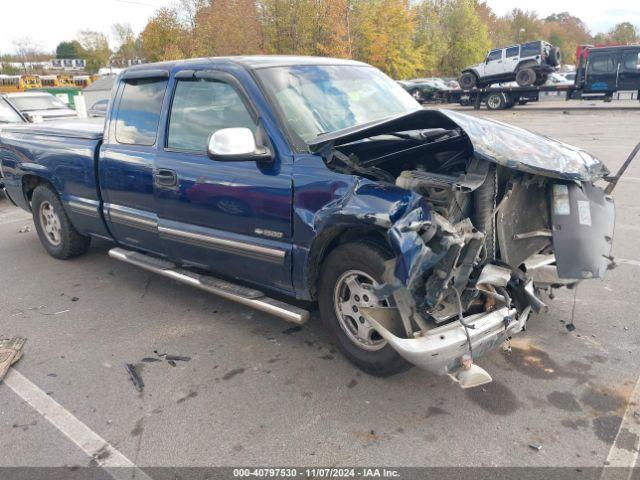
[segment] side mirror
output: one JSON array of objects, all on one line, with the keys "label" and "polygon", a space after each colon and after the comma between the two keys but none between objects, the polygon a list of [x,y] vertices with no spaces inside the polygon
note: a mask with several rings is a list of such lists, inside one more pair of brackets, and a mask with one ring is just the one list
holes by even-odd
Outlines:
[{"label": "side mirror", "polygon": [[273,159],[273,154],[269,148],[265,146],[257,146],[255,138],[253,133],[250,129],[242,127],[243,128],[227,128],[218,130],[213,133],[209,139],[208,146],[208,154],[211,159],[218,161],[269,161]]}]

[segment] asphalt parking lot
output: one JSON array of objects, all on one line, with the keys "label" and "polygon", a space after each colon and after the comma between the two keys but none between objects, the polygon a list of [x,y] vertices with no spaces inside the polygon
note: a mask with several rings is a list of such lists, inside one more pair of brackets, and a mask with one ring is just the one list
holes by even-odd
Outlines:
[{"label": "asphalt parking lot", "polygon": [[[559,291],[548,313],[533,316],[525,333],[512,342],[512,352],[498,351],[478,362],[495,378],[492,384],[465,392],[448,380],[416,369],[385,380],[361,374],[333,348],[316,315],[299,330],[284,322],[108,258],[108,243],[94,242],[90,254],[66,263],[47,256],[33,231],[18,233],[32,223],[28,215],[0,199],[0,335],[22,335],[28,339],[23,357],[14,369],[134,464],[142,468],[157,466],[502,466],[601,467],[610,461],[636,462],[640,408],[636,402],[639,368],[640,251],[637,238],[640,234],[640,160],[635,161],[615,191],[617,221],[614,253],[620,264],[602,281],[583,282],[576,291]],[[639,140],[640,111],[527,111],[526,107],[502,112],[469,112],[518,125],[581,147],[602,159],[614,172]],[[0,384],[0,466],[85,466],[96,462],[8,385]],[[138,394],[124,369],[125,363],[137,364],[146,387]],[[149,358],[159,359],[157,352],[188,356],[191,361],[142,361]],[[572,318],[577,330],[570,332],[564,327]]]}]

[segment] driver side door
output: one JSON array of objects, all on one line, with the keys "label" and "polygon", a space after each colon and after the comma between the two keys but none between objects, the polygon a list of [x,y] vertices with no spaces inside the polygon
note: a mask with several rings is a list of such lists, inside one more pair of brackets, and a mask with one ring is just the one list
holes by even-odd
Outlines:
[{"label": "driver side door", "polygon": [[488,55],[486,60],[485,71],[485,76],[490,77],[502,74],[504,70],[503,51],[501,50],[492,50]]},{"label": "driver side door", "polygon": [[283,290],[291,291],[291,265],[292,165],[289,157],[282,158],[275,152],[272,161],[214,161],[206,154],[210,135],[219,129],[242,127],[251,129],[255,134],[259,131],[257,111],[238,82],[229,74],[212,71],[191,72],[176,77],[163,148],[157,155],[155,165],[155,186],[159,233],[170,258],[181,264],[203,268],[225,277]]}]

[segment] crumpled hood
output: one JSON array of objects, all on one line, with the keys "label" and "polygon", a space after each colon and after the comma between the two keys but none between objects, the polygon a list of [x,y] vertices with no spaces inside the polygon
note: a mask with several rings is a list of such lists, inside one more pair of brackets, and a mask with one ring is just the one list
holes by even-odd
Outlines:
[{"label": "crumpled hood", "polygon": [[435,128],[460,128],[466,135],[475,154],[488,161],[513,169],[544,176],[569,180],[594,181],[608,174],[608,170],[603,163],[588,153],[578,148],[515,126],[484,118],[480,118],[449,110],[419,109],[408,113],[322,135],[309,144],[310,150],[315,153],[321,153],[335,146],[342,145],[366,138],[396,132]]}]

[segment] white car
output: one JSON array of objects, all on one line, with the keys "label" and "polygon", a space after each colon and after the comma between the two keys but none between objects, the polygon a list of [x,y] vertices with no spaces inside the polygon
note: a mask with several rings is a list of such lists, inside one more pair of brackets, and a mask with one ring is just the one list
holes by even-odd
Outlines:
[{"label": "white car", "polygon": [[560,50],[547,42],[541,41],[535,41],[519,45],[515,45],[490,51],[482,63],[465,68],[462,72],[459,82],[462,89],[467,90],[477,87],[481,88],[494,83],[500,83],[514,81],[521,87],[535,86],[543,85],[547,80],[549,74],[555,71],[560,64],[561,58]]},{"label": "white car", "polygon": [[31,122],[41,119],[44,121],[73,118],[77,118],[77,112],[69,107],[67,104],[52,94],[45,92],[18,92],[14,93],[9,93],[5,96],[11,104]]}]

